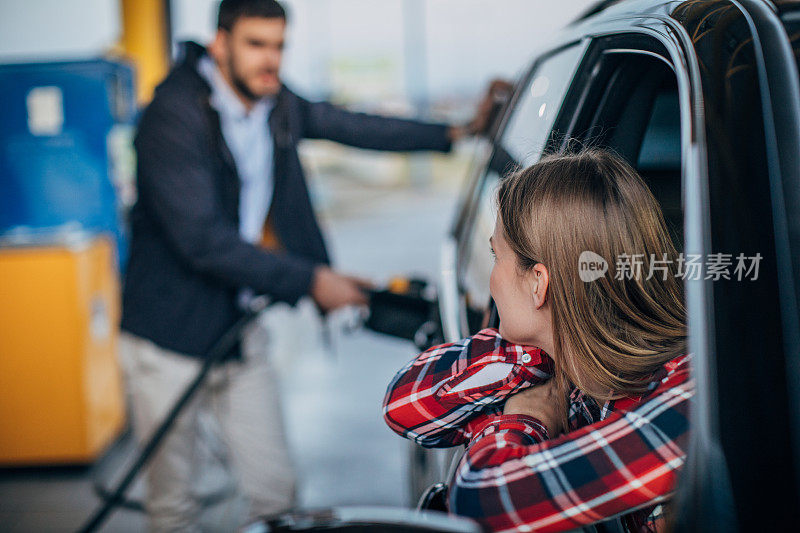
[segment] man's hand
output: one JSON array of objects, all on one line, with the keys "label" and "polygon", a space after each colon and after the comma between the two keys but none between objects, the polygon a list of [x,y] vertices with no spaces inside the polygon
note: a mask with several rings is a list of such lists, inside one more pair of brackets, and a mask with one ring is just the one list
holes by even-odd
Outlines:
[{"label": "man's hand", "polygon": [[566,408],[554,379],[550,379],[545,383],[525,389],[511,396],[506,402],[504,408],[504,414],[519,414],[531,416],[539,420],[548,430],[549,437],[553,438],[564,431],[563,423],[566,413],[562,411]]},{"label": "man's hand", "polygon": [[310,294],[322,311],[331,311],[344,306],[353,305],[357,306],[369,304],[364,289],[372,288],[372,284],[367,281],[353,277],[340,274],[325,266],[320,266],[315,270],[311,288]]},{"label": "man's hand", "polygon": [[466,135],[483,135],[487,133],[493,124],[497,117],[496,110],[504,104],[511,96],[513,89],[513,85],[506,80],[498,79],[494,79],[490,83],[484,95],[478,105],[476,113],[470,122],[463,126],[454,126],[450,128],[449,135],[451,140],[455,141]]}]

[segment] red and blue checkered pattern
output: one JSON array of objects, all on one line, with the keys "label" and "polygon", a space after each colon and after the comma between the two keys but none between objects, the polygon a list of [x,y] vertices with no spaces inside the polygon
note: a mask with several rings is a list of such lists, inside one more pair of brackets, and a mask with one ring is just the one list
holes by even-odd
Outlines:
[{"label": "red and blue checkered pattern", "polygon": [[[628,531],[656,531],[664,527],[661,503],[668,500],[675,486],[677,473],[684,463],[689,431],[688,412],[694,384],[689,378],[689,355],[671,360],[653,375],[648,392],[640,397],[626,397],[606,402],[602,407],[574,387],[569,396],[569,432],[551,440],[541,422],[526,415],[502,415],[503,404],[510,395],[548,380],[553,372],[553,360],[539,348],[514,345],[502,339],[496,329],[486,329],[463,341],[434,347],[414,359],[399,372],[390,385],[384,403],[384,418],[392,430],[426,447],[443,447],[466,444],[467,450],[450,485],[449,503],[452,513],[473,517],[491,531],[565,531],[621,515]],[[509,363],[509,374],[501,380],[468,388],[457,386],[492,363]]]}]

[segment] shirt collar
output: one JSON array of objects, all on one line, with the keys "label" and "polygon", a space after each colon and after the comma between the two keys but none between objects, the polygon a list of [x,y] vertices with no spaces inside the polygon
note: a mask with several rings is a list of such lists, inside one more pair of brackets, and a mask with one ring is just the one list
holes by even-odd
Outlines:
[{"label": "shirt collar", "polygon": [[257,101],[249,111],[242,101],[237,96],[233,89],[224,78],[215,61],[209,55],[203,55],[198,62],[198,71],[204,77],[211,87],[212,91],[210,101],[212,106],[220,113],[238,120],[246,118],[252,113],[259,113],[270,110],[274,103],[274,99],[270,97],[264,97]]}]

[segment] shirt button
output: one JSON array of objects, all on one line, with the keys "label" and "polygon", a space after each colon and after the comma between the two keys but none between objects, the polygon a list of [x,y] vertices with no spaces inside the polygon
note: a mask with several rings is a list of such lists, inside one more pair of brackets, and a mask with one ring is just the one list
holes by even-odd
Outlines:
[{"label": "shirt button", "polygon": [[523,364],[527,364],[531,362],[532,358],[530,354],[526,353],[524,353],[521,359]]}]

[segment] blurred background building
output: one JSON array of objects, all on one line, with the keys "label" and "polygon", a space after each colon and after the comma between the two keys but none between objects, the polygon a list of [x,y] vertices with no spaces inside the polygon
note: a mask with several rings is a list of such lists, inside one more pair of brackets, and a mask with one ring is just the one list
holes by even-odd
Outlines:
[{"label": "blurred background building", "polygon": [[[288,84],[307,98],[329,100],[361,110],[448,120],[467,120],[478,95],[490,78],[497,77],[514,78],[525,68],[527,59],[540,43],[591,3],[586,0],[576,0],[555,6],[524,0],[379,0],[287,0],[290,22],[283,76]],[[152,59],[161,38],[169,42],[173,52],[183,40],[209,41],[215,30],[216,0],[171,0],[165,31],[153,26],[154,19],[140,13],[162,9],[163,2],[152,0],[122,3],[118,0],[41,0],[30,2],[8,0],[0,5],[0,61],[9,62],[87,58],[112,52],[125,57],[131,50],[145,57],[148,64],[138,72],[140,104],[146,102],[166,66]],[[448,168],[429,172],[415,165],[412,172],[405,156],[380,154],[358,155],[340,148],[312,151],[312,169],[336,172],[346,159],[350,176],[375,185],[426,184],[433,180],[458,178],[460,174]],[[316,190],[321,209],[334,201],[321,185]],[[127,12],[142,20],[126,26],[122,16]],[[124,30],[139,32],[134,43]],[[462,146],[459,154],[470,154]],[[143,51],[143,40],[150,49]]]},{"label": "blurred background building", "polygon": [[[0,376],[0,522],[7,531],[73,531],[97,502],[92,492],[91,466],[124,430],[124,410],[115,358],[120,276],[125,257],[125,213],[135,200],[135,159],[131,145],[137,110],[146,104],[182,40],[210,41],[215,29],[216,0],[1,0],[0,5]],[[289,30],[283,77],[296,91],[310,99],[325,99],[359,110],[456,122],[468,120],[486,83],[494,77],[517,78],[541,43],[592,3],[586,0],[555,3],[518,0],[288,0]],[[289,437],[300,478],[300,505],[307,507],[353,504],[408,505],[406,443],[383,426],[379,404],[392,374],[413,355],[413,345],[362,331],[347,335],[334,326],[327,342],[311,305],[302,305],[300,311],[281,310],[271,316],[288,335],[273,340],[282,376]],[[393,275],[412,274],[437,280],[439,246],[477,141],[467,140],[447,155],[398,155],[355,150],[323,141],[306,142],[300,147],[314,199],[338,267],[383,283]],[[142,516],[120,511],[108,525],[107,531],[139,531],[144,527]],[[60,79],[77,75],[89,83],[61,84]],[[225,511],[211,509],[212,530]],[[73,436],[77,452],[63,453]]]}]

